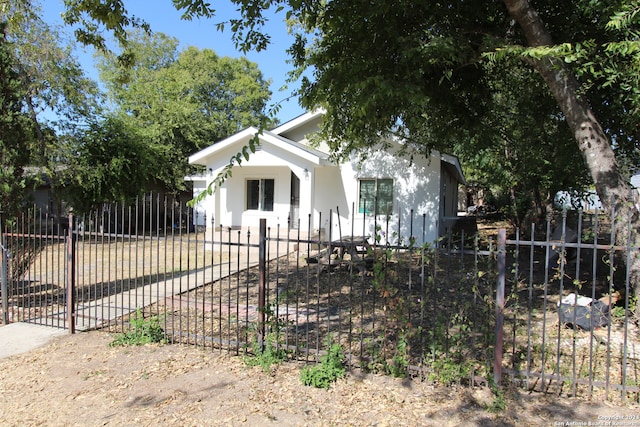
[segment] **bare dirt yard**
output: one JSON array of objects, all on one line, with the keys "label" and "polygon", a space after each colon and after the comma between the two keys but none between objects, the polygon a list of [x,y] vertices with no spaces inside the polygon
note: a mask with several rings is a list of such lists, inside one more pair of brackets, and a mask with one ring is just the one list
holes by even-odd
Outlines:
[{"label": "bare dirt yard", "polygon": [[505,391],[506,409],[496,413],[486,410],[496,401],[488,388],[442,387],[425,382],[397,379],[353,371],[327,391],[302,385],[299,378],[301,365],[289,362],[279,365],[271,372],[264,372],[258,367],[248,367],[241,357],[180,345],[149,345],[137,347],[109,347],[115,336],[104,332],[94,331],[59,337],[34,351],[0,360],[0,426],[120,426],[125,425],[162,426],[269,426],[436,426],[608,425],[640,426],[640,408],[635,404],[621,405],[600,401],[596,402],[515,390]]}]

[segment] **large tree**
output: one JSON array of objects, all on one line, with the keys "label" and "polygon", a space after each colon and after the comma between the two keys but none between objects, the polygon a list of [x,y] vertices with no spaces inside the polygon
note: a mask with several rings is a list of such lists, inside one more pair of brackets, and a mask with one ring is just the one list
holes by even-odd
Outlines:
[{"label": "large tree", "polygon": [[84,123],[99,114],[102,102],[101,95],[96,82],[86,77],[82,68],[72,53],[72,48],[77,42],[68,39],[61,29],[50,25],[42,20],[42,13],[38,1],[16,0],[11,2],[4,2],[0,11],[0,17],[7,22],[7,40],[11,42],[12,49],[17,60],[13,67],[24,88],[23,96],[24,111],[31,119],[38,142],[31,162],[43,165],[56,156],[56,144],[53,131],[64,132]]},{"label": "large tree", "polygon": [[24,103],[24,88],[15,68],[17,62],[12,49],[5,36],[5,23],[0,22],[0,210],[3,214],[14,215],[19,209],[24,199],[25,182],[24,167],[28,164],[31,135],[29,121],[23,111]]},{"label": "large tree", "polygon": [[109,97],[114,107],[111,113],[130,129],[136,129],[137,138],[145,142],[153,151],[153,174],[152,179],[170,189],[179,189],[183,184],[183,178],[188,172],[187,158],[196,151],[252,125],[257,126],[265,120],[264,109],[271,94],[268,88],[269,84],[255,64],[244,58],[221,57],[211,50],[192,47],[178,51],[178,40],[159,33],[137,32],[128,36],[127,49],[131,56],[129,64],[125,65],[114,54],[104,53],[100,61],[101,79],[105,82]]},{"label": "large tree", "polygon": [[[425,132],[423,125],[425,114],[443,122],[456,121],[458,128],[472,128],[490,105],[491,88],[487,86],[487,68],[482,65],[490,53],[516,52],[543,80],[558,104],[558,112],[566,122],[602,202],[617,213],[625,213],[634,202],[617,151],[632,156],[637,148],[637,121],[622,119],[627,114],[638,115],[638,35],[636,29],[640,4],[639,0],[619,0],[608,2],[577,0],[563,2],[540,0],[534,6],[527,0],[505,0],[501,2],[379,0],[335,0],[327,2],[298,0],[232,0],[241,15],[230,23],[236,41],[241,48],[263,48],[268,39],[264,32],[265,11],[271,8],[286,9],[287,17],[300,30],[291,52],[297,67],[313,69],[313,79],[306,82],[302,96],[303,105],[310,107],[320,104],[327,108],[326,131],[338,156],[378,139],[379,133],[393,130],[424,149],[438,148],[439,127]],[[635,208],[631,215],[632,234],[625,220],[616,221],[616,237],[619,243],[639,247],[640,216]],[[66,0],[72,17],[83,11],[92,13],[91,18],[110,25],[115,13],[99,10],[90,0]],[[176,7],[184,11],[184,17],[211,16],[216,12],[206,0],[173,0]],[[630,260],[631,281],[640,294],[640,253],[635,249]],[[122,0],[112,0],[116,10],[125,13]]]},{"label": "large tree", "polygon": [[[82,68],[72,53],[72,46],[78,43],[72,39],[66,39],[62,29],[54,27],[43,21],[39,3],[34,0],[17,0],[9,2],[0,2],[0,21],[3,25],[2,44],[3,70],[0,84],[3,88],[1,137],[3,148],[2,187],[3,209],[14,215],[33,194],[29,191],[47,175],[52,183],[57,186],[62,176],[61,171],[68,172],[68,164],[62,165],[62,161],[74,158],[79,143],[69,144],[70,135],[77,136],[88,123],[95,122],[100,112],[101,96],[97,83],[86,77]],[[71,153],[64,149],[73,146]]]},{"label": "large tree", "polygon": [[60,152],[69,154],[60,160],[64,165],[57,174],[57,180],[65,201],[73,207],[76,213],[87,213],[105,203],[130,202],[145,191],[149,178],[154,170],[162,166],[156,163],[153,150],[144,139],[138,137],[136,130],[116,117],[108,117],[90,123],[70,134],[60,137],[60,145],[67,145]]},{"label": "large tree", "polygon": [[515,58],[482,64],[487,70],[487,85],[492,95],[487,97],[486,112],[479,114],[472,128],[456,129],[456,122],[441,124],[427,123],[428,127],[451,127],[440,133],[440,138],[449,134],[447,145],[461,159],[467,183],[479,190],[517,226],[526,231],[530,228],[530,223],[545,219],[553,209],[554,194],[565,189],[579,194],[589,188],[590,180],[580,157],[579,151],[561,115],[557,114],[557,104],[538,75]]}]

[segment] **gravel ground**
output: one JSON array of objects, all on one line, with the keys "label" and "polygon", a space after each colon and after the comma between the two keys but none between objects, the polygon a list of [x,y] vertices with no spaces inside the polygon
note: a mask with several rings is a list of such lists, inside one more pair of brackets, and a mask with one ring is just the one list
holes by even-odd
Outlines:
[{"label": "gravel ground", "polygon": [[215,425],[230,426],[349,426],[447,426],[586,425],[611,420],[627,423],[616,425],[640,426],[640,418],[633,419],[640,411],[637,405],[617,406],[613,403],[597,402],[512,390],[505,391],[506,409],[498,413],[489,412],[486,408],[494,402],[493,394],[485,388],[443,387],[427,383],[352,372],[327,391],[304,386],[299,381],[300,364],[292,363],[281,364],[271,372],[264,372],[258,367],[248,367],[241,358],[181,345],[150,345],[138,347],[108,347],[114,336],[104,332],[95,331],[57,338],[37,350],[0,360],[0,426],[122,426],[126,425],[201,426]]}]

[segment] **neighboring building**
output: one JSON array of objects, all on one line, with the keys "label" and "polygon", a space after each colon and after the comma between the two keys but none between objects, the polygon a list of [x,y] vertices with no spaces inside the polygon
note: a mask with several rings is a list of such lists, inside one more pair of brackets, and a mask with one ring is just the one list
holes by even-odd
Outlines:
[{"label": "neighboring building", "polygon": [[630,182],[632,187],[638,190],[639,194],[640,192],[640,173],[637,173],[631,177]]},{"label": "neighboring building", "polygon": [[[374,235],[374,199],[377,199],[377,212],[387,212],[390,219],[390,231],[397,232],[400,220],[400,234],[406,239],[412,233],[419,243],[435,241],[453,223],[458,211],[458,185],[465,182],[457,157],[434,152],[427,158],[406,158],[397,154],[402,144],[392,141],[388,150],[372,150],[362,163],[356,155],[349,161],[338,165],[330,161],[327,147],[311,148],[307,136],[318,131],[323,112],[313,112],[305,114],[270,131],[263,131],[259,138],[260,145],[241,166],[234,166],[232,174],[215,193],[209,196],[196,207],[200,221],[206,221],[209,229],[213,217],[215,226],[246,227],[257,229],[260,218],[266,218],[268,227],[297,228],[299,219],[301,230],[316,232],[320,230],[333,238],[352,233]],[[216,143],[189,157],[189,163],[205,166],[207,173],[201,176],[192,176],[184,178],[193,182],[194,196],[200,194],[229,162],[259,131],[254,128],[249,128]],[[379,225],[388,217],[384,214],[376,219]],[[413,229],[409,218],[413,212]]]},{"label": "neighboring building", "polygon": [[[555,206],[560,209],[577,209],[579,208],[586,212],[592,212],[596,210],[603,210],[604,208],[595,190],[589,190],[584,194],[578,194],[567,191],[560,191],[555,195],[554,202]],[[630,179],[631,188],[636,190],[635,196],[637,204],[640,197],[640,173],[635,173]]]},{"label": "neighboring building", "polygon": [[57,195],[52,186],[51,179],[43,167],[27,166],[24,170],[24,175],[27,179],[29,191],[27,208],[35,207],[38,210],[36,215],[48,216],[50,218],[57,220],[66,216],[67,212],[67,208]]}]

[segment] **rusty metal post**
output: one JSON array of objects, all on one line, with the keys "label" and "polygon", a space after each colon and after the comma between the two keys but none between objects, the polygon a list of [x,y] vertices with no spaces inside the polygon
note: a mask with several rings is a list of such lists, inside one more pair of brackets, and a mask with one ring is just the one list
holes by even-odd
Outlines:
[{"label": "rusty metal post", "polygon": [[70,213],[68,217],[67,249],[66,254],[67,282],[66,304],[68,329],[70,334],[75,334],[76,319],[75,312],[75,244],[76,240],[73,227],[74,225],[74,220],[73,213]]},{"label": "rusty metal post", "polygon": [[0,290],[2,297],[3,324],[6,325],[9,323],[8,304],[8,250],[4,230],[4,217],[3,212],[0,212],[0,253],[2,258],[1,261],[1,278],[0,276],[1,286]]},{"label": "rusty metal post", "polygon": [[259,290],[258,301],[258,343],[261,349],[264,349],[266,334],[265,316],[266,312],[265,302],[266,300],[266,218],[260,219],[259,236]]},{"label": "rusty metal post", "polygon": [[495,314],[496,318],[495,341],[494,376],[494,382],[497,387],[501,385],[502,375],[503,345],[504,306],[505,283],[506,271],[506,229],[500,229],[498,236],[498,258],[497,262],[498,274],[496,294]]}]

